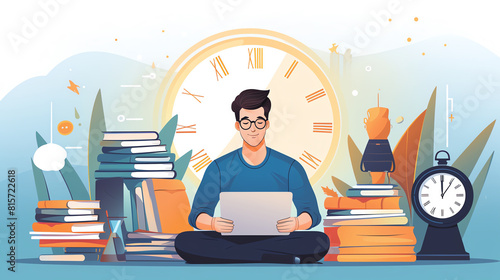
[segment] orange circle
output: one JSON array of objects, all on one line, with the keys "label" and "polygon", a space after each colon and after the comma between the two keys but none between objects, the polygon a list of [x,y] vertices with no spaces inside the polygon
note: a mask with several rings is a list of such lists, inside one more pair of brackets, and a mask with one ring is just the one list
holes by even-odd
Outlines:
[{"label": "orange circle", "polygon": [[117,38],[115,38],[115,41],[117,41]]},{"label": "orange circle", "polygon": [[415,17],[414,20],[416,23],[418,21],[418,17]]},{"label": "orange circle", "polygon": [[390,22],[393,20],[390,18],[387,20]]},{"label": "orange circle", "polygon": [[165,32],[163,29],[162,32]]},{"label": "orange circle", "polygon": [[61,135],[70,135],[73,130],[73,125],[70,121],[64,120],[59,123],[57,127],[58,131]]},{"label": "orange circle", "polygon": [[422,55],[425,55],[425,52],[423,52]]},{"label": "orange circle", "polygon": [[409,37],[407,39],[408,42],[411,42],[412,39]]},{"label": "orange circle", "polygon": [[444,44],[445,48],[447,45],[448,44]]}]

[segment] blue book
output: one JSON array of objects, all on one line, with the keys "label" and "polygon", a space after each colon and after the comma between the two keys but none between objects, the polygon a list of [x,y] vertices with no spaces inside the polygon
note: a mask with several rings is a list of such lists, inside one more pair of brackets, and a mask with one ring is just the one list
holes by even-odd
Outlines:
[{"label": "blue book", "polygon": [[137,163],[170,162],[175,162],[175,154],[171,153],[163,152],[159,152],[157,153],[139,154],[135,155],[125,154],[99,154],[97,160],[100,162],[129,163]]},{"label": "blue book", "polygon": [[153,146],[133,147],[129,148],[107,147],[102,147],[102,152],[104,153],[121,154],[141,154],[148,153],[163,152],[167,152],[166,146],[164,145],[158,145],[157,146]]},{"label": "blue book", "polygon": [[174,163],[170,162],[165,163],[100,163],[99,170],[104,171],[164,171],[173,170]]},{"label": "blue book", "polygon": [[98,179],[111,178],[138,179],[153,179],[157,178],[166,179],[172,179],[176,177],[176,172],[172,170],[170,171],[103,171],[99,170],[95,172],[95,178]]}]

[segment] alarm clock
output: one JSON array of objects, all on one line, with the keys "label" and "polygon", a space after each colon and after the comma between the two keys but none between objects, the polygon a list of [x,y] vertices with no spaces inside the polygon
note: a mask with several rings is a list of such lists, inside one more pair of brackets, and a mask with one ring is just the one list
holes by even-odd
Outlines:
[{"label": "alarm clock", "polygon": [[447,151],[441,150],[436,153],[435,158],[437,165],[424,171],[418,176],[413,185],[412,192],[412,202],[415,212],[424,221],[428,224],[426,233],[421,250],[417,255],[417,260],[469,260],[470,256],[465,250],[461,236],[457,224],[466,217],[470,210],[473,202],[473,190],[471,182],[465,174],[459,170],[447,164],[450,159],[450,155]]}]

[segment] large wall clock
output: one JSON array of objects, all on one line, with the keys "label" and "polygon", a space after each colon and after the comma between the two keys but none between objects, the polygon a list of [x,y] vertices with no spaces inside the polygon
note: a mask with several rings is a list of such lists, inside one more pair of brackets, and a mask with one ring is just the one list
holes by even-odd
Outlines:
[{"label": "large wall clock", "polygon": [[174,115],[178,114],[178,127],[172,148],[179,156],[192,149],[193,151],[188,173],[197,180],[201,179],[208,164],[213,160],[229,152],[242,146],[242,139],[234,127],[235,118],[230,105],[237,94],[246,89],[270,89],[270,97],[272,104],[270,115],[270,127],[266,135],[266,145],[295,159],[301,163],[313,185],[323,175],[333,159],[338,146],[341,128],[341,118],[338,100],[332,84],[328,78],[328,69],[317,55],[306,46],[292,38],[276,32],[259,29],[238,29],[217,34],[201,41],[185,52],[172,66],[161,85],[156,101],[154,114],[157,119],[157,128],[162,126]]}]

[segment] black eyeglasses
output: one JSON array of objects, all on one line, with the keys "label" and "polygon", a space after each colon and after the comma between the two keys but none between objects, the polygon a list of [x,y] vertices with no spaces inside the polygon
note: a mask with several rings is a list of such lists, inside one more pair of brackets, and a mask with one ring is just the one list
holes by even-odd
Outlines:
[{"label": "black eyeglasses", "polygon": [[257,129],[261,129],[265,128],[267,120],[259,117],[258,119],[254,121],[250,121],[249,119],[243,119],[239,121],[240,127],[244,130],[249,130],[252,124],[253,123]]}]

